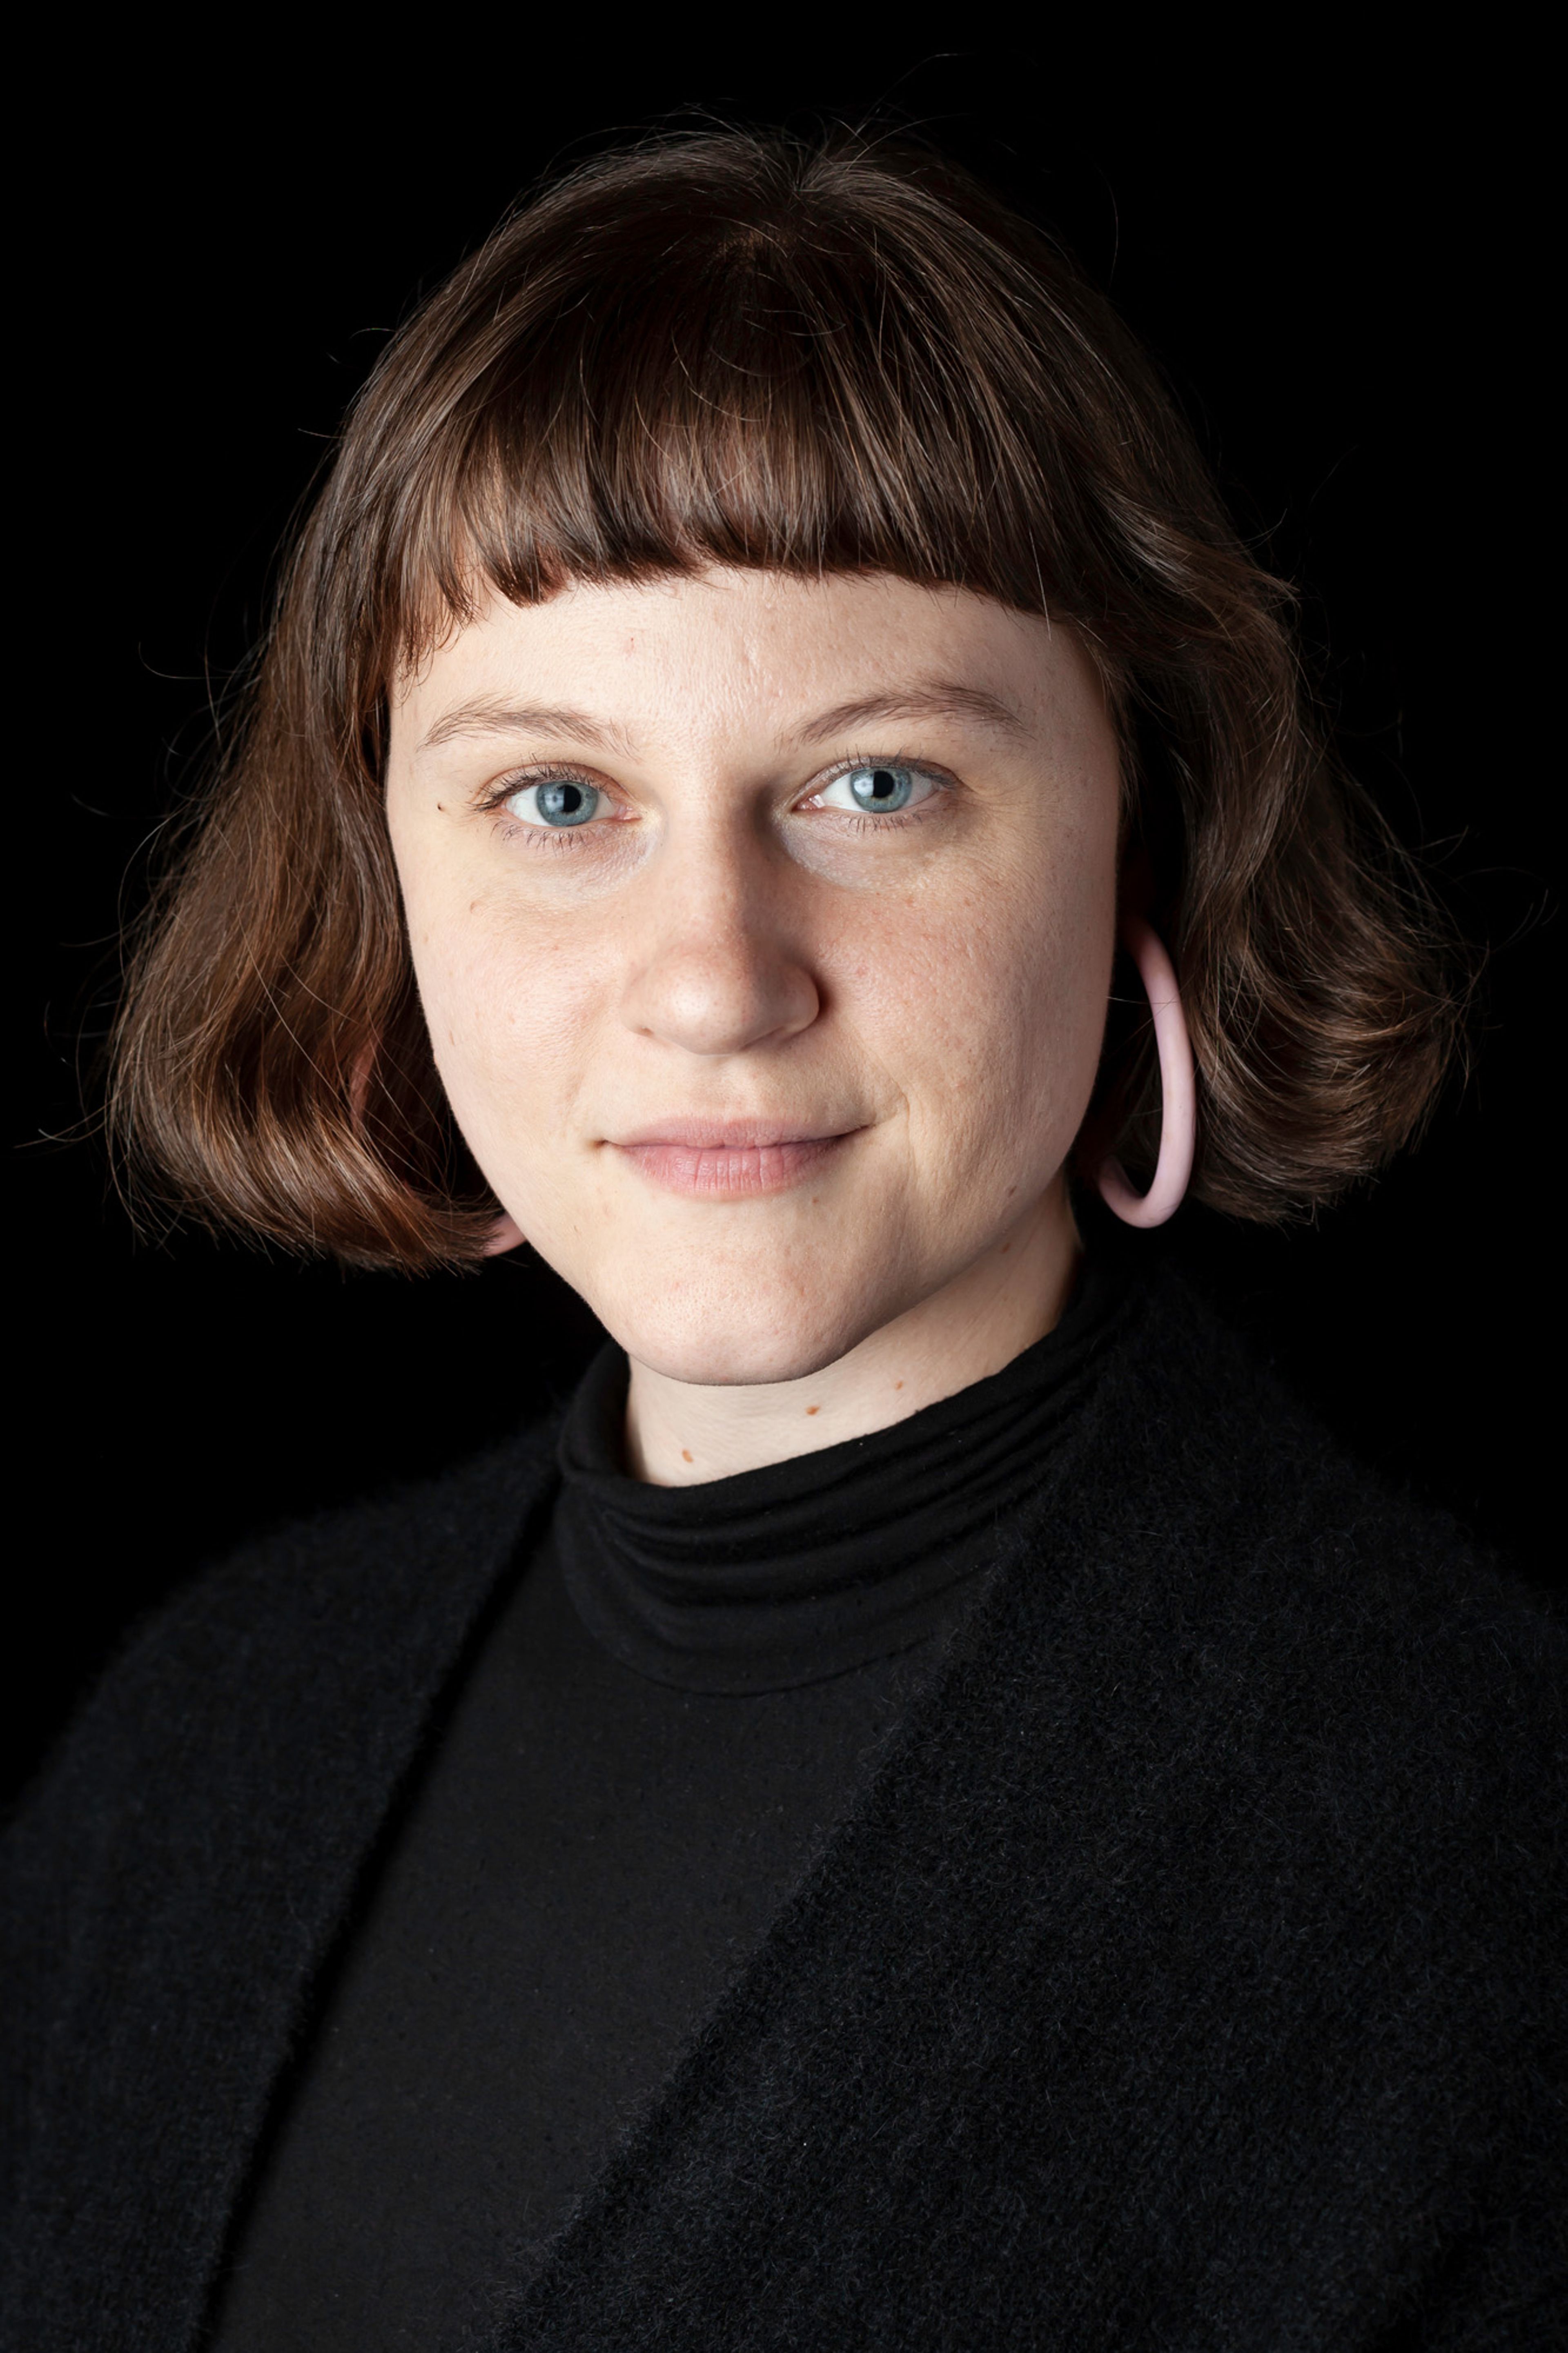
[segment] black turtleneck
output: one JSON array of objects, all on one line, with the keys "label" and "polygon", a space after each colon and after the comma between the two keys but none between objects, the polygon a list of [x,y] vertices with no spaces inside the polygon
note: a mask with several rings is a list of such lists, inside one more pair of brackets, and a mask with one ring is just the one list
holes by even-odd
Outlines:
[{"label": "black turtleneck", "polygon": [[1119,1318],[1120,1282],[1098,1260],[1060,1325],[1002,1372],[885,1430],[746,1474],[683,1489],[637,1483],[621,1469],[626,1360],[607,1349],[591,1368],[563,1423],[554,1513],[473,1661],[389,1843],[266,2146],[221,2302],[217,2353],[456,2352],[473,2337],[594,2180],[841,1815],[949,1630],[1049,1478],[1058,1444]]}]

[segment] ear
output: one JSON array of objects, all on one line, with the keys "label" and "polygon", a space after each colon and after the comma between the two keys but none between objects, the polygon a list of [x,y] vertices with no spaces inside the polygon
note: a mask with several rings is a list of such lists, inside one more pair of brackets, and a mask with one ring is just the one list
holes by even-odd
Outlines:
[{"label": "ear", "polygon": [[525,1239],[520,1228],[509,1214],[503,1212],[496,1220],[484,1245],[484,1254],[486,1258],[503,1254],[521,1245]]}]

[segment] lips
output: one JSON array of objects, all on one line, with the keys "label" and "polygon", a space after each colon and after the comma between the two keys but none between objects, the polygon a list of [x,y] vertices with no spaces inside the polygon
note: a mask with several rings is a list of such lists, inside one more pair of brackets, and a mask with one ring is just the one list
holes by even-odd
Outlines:
[{"label": "lips", "polygon": [[784,1191],[818,1172],[847,1145],[858,1128],[804,1132],[774,1123],[751,1122],[668,1123],[612,1144],[646,1178],[668,1190],[699,1197],[721,1198]]}]

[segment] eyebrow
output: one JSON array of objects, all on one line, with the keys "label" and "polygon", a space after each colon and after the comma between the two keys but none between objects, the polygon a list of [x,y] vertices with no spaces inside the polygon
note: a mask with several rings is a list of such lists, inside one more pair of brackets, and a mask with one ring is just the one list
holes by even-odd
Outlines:
[{"label": "eyebrow", "polygon": [[417,746],[420,754],[464,738],[510,735],[563,737],[630,757],[634,748],[625,732],[610,723],[596,720],[585,712],[562,706],[507,703],[489,698],[462,704],[436,721]]},{"label": "eyebrow", "polygon": [[1029,732],[1021,715],[998,695],[953,682],[937,681],[928,685],[845,702],[806,722],[796,732],[796,740],[804,744],[815,743],[880,723],[945,718],[977,723],[1015,738],[1024,738]]},{"label": "eyebrow", "polygon": [[[1017,739],[1028,733],[1025,722],[1012,707],[994,693],[951,681],[846,701],[810,719],[795,731],[794,741],[809,745],[877,723],[947,718],[979,723]],[[458,706],[435,722],[417,748],[422,754],[459,739],[524,735],[564,738],[630,757],[636,749],[623,729],[570,707],[536,704],[515,704],[482,698]]]}]

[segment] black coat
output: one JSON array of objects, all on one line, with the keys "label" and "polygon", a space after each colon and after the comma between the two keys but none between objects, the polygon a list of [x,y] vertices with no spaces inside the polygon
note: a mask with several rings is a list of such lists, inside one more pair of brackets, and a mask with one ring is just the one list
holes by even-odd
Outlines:
[{"label": "black coat", "polygon": [[[997,1571],[857,1805],[492,2341],[538,2353],[1371,2353],[1563,2343],[1552,2266],[1563,2193],[1561,1881],[1552,1873],[1563,1779],[1561,1634],[1536,1607],[1468,1553],[1447,1524],[1413,1512],[1338,1456],[1179,1288],[1165,1283],[1131,1322],[1019,1555]],[[286,1532],[207,1575],[142,1633],[80,1719],[13,1833],[8,1895],[8,2346],[47,2353],[197,2347],[236,2205],[322,1967],[515,1549],[550,1505],[552,1445],[543,1430],[426,1489]]]}]

